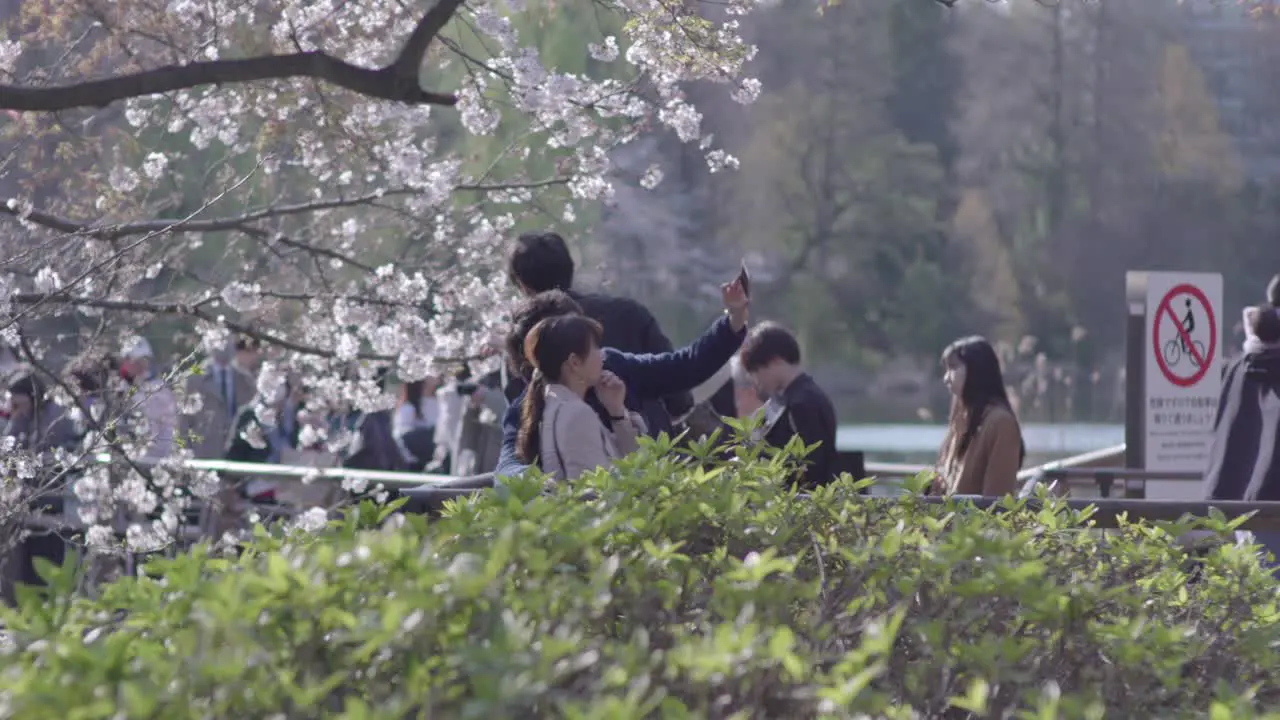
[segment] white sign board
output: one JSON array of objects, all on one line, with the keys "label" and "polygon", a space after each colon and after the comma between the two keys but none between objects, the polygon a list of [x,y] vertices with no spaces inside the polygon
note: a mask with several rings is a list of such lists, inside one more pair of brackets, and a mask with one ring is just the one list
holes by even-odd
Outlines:
[{"label": "white sign board", "polygon": [[[1149,471],[1182,471],[1203,472],[1207,467],[1213,427],[1221,386],[1224,328],[1222,275],[1206,273],[1153,273],[1148,274],[1146,305],[1146,332],[1144,454],[1144,468]],[[1198,482],[1153,480],[1147,483],[1146,496],[1151,499],[1202,500],[1202,486]]]}]

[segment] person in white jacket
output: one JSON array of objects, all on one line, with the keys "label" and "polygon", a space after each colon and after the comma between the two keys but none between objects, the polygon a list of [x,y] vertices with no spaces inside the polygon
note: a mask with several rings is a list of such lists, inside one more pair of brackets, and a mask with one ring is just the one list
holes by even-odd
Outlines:
[{"label": "person in white jacket", "polygon": [[459,382],[454,380],[437,389],[436,396],[438,410],[436,428],[434,436],[435,454],[431,467],[440,470],[457,466],[459,457],[461,433],[467,399],[459,390]]},{"label": "person in white jacket", "polygon": [[177,449],[175,439],[178,420],[177,404],[172,390],[159,378],[153,376],[152,365],[154,358],[151,346],[145,338],[135,336],[124,343],[121,359],[121,371],[131,390],[125,402],[135,420],[133,427],[143,435],[138,440],[145,449],[141,460],[157,462],[172,455]]},{"label": "person in white jacket", "polygon": [[405,383],[401,388],[401,397],[392,424],[392,433],[406,465],[415,470],[420,470],[433,459],[436,429],[440,414],[440,402],[435,395],[438,382],[434,377]]}]

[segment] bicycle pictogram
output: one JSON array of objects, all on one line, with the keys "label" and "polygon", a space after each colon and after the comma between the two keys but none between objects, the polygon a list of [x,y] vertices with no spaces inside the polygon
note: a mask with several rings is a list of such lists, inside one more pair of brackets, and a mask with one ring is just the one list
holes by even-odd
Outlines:
[{"label": "bicycle pictogram", "polygon": [[1185,313],[1180,322],[1183,332],[1178,332],[1177,337],[1166,342],[1163,348],[1164,359],[1168,366],[1173,367],[1179,365],[1184,358],[1197,368],[1201,366],[1206,356],[1204,344],[1198,340],[1190,339],[1190,346],[1187,342],[1195,328],[1195,317],[1192,307],[1192,302],[1191,298],[1185,298]]}]

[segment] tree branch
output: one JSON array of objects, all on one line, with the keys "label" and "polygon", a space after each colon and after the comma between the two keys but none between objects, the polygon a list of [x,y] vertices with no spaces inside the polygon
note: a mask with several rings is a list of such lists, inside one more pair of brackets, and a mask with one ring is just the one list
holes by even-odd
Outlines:
[{"label": "tree branch", "polygon": [[[292,341],[271,333],[264,332],[253,327],[227,319],[223,316],[216,316],[200,308],[206,301],[194,303],[165,303],[125,300],[111,300],[72,295],[64,292],[48,293],[20,293],[9,296],[11,303],[26,305],[60,302],[74,306],[159,315],[175,315],[186,316],[224,327],[232,332],[247,336],[272,345],[304,355],[327,358],[336,358],[337,354],[333,351]],[[435,357],[437,363],[458,363],[484,359],[486,355],[481,353],[451,357]],[[378,361],[396,361],[397,357],[372,353],[359,353],[356,359]]]},{"label": "tree branch", "polygon": [[413,86],[418,86],[418,78],[422,63],[431,42],[440,33],[464,0],[437,0],[436,4],[422,17],[396,58],[386,69],[403,80],[412,82]]},{"label": "tree branch", "polygon": [[94,226],[87,223],[81,223],[40,211],[32,211],[26,214],[11,204],[0,205],[0,213],[6,213],[40,226],[70,235],[83,235],[108,240],[116,240],[124,237],[171,232],[198,232],[237,231],[269,243],[273,242],[334,259],[372,274],[376,269],[338,251],[317,246],[279,234],[274,234],[249,224],[250,220],[356,204],[352,202],[321,201],[303,206],[287,206],[271,211],[254,211],[243,216],[203,221],[162,220],[107,226]]},{"label": "tree branch", "polygon": [[[204,220],[161,219],[111,225],[98,225],[72,220],[39,210],[24,211],[16,198],[0,203],[0,214],[7,214],[62,233],[84,235],[109,240],[143,234],[167,232],[215,232],[245,230],[249,223],[261,220],[368,204],[384,198],[417,194],[420,190],[413,188],[398,188],[375,192],[349,199],[335,198],[305,203],[263,207],[237,216]],[[542,188],[567,183],[568,178],[554,177],[542,180],[508,184],[494,183],[459,184],[455,189],[461,191],[489,192],[506,190]]]},{"label": "tree branch", "polygon": [[[205,321],[215,325],[220,325],[236,333],[251,337],[263,342],[302,354],[327,358],[337,357],[335,352],[312,346],[300,344],[267,332],[213,314],[200,308],[203,303],[162,303],[141,301],[101,299],[56,292],[52,293],[20,293],[9,296],[12,303],[23,305],[30,305],[48,303],[63,303],[74,306],[126,312],[135,312],[159,315],[181,315]],[[357,358],[380,361],[395,360],[392,356],[361,353]]]},{"label": "tree branch", "polygon": [[317,300],[324,300],[334,302],[348,302],[356,304],[390,308],[409,308],[421,311],[428,309],[428,302],[407,302],[355,295],[335,293],[295,293],[264,290],[256,294],[262,297],[294,302],[308,303]]},{"label": "tree branch", "polygon": [[326,82],[367,97],[414,105],[425,104],[451,106],[457,103],[456,95],[427,91],[422,88],[418,76],[426,52],[432,41],[462,5],[465,0],[437,0],[436,4],[423,16],[397,56],[387,65],[379,69],[361,68],[322,51],[310,51],[235,59],[192,62],[184,65],[173,65],[95,80],[49,87],[31,87],[0,85],[0,109],[30,112],[48,112],[87,107],[101,108],[122,100],[209,85],[241,84],[259,81],[306,77]]},{"label": "tree branch", "polygon": [[377,273],[375,268],[348,255],[335,250],[314,245],[282,235],[276,235],[268,237],[264,234],[260,236],[245,229],[246,234],[262,237],[270,242],[274,242],[306,252],[335,260],[351,266],[370,274]]}]

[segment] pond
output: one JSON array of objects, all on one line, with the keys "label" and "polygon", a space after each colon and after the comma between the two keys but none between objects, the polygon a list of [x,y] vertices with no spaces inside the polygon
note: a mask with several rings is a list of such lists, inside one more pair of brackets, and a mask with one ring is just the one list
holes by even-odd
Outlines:
[{"label": "pond", "polygon": [[[935,460],[945,433],[945,426],[918,424],[849,424],[838,428],[837,445],[842,450],[859,450],[865,453],[868,460],[887,462],[931,462]],[[1051,460],[1122,444],[1124,440],[1124,426],[1116,424],[1066,423],[1062,424],[1027,424],[1022,426],[1023,437],[1027,448],[1028,464]]]}]

